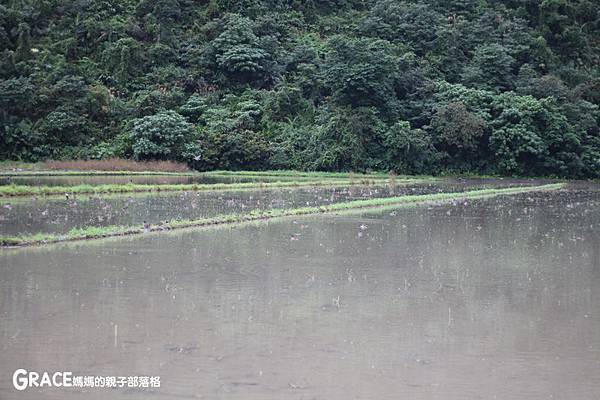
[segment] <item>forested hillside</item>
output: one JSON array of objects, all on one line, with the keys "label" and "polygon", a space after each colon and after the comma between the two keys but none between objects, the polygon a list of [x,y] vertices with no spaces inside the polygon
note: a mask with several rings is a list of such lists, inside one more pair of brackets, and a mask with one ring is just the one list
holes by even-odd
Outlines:
[{"label": "forested hillside", "polygon": [[205,0],[2,0],[0,12],[0,159],[27,160],[121,157],[185,161],[197,169],[393,170],[400,173],[470,172],[515,175],[540,175],[574,177],[600,177],[600,2],[593,0],[458,0],[454,1],[332,0]]}]

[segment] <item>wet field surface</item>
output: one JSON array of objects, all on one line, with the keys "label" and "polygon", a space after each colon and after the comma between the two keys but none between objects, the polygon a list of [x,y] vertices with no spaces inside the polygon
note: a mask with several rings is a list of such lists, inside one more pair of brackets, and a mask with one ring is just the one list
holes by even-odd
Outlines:
[{"label": "wet field surface", "polygon": [[53,176],[22,176],[0,177],[0,185],[8,185],[12,184],[16,185],[37,186],[72,186],[85,184],[90,185],[125,184],[145,184],[149,185],[170,184],[206,184],[229,183],[240,183],[261,182],[321,180],[317,177],[277,176],[228,176],[206,175],[183,176],[171,175],[139,175],[75,175]]},{"label": "wet field surface", "polygon": [[91,226],[109,226],[113,225],[142,226],[145,221],[151,224],[159,224],[163,222],[178,219],[197,219],[226,214],[235,214],[246,213],[256,209],[283,208],[291,208],[323,205],[352,200],[416,194],[423,194],[469,190],[485,187],[503,187],[515,185],[533,184],[529,181],[465,180],[423,184],[398,185],[392,190],[385,186],[354,186],[342,188],[329,188],[325,187],[277,189],[231,192],[175,192],[126,194],[109,196],[84,196],[66,198],[61,196],[28,198],[7,198],[0,202],[0,235],[14,235],[30,233],[67,233],[70,229]]},{"label": "wet field surface", "polygon": [[[600,192],[595,185],[571,185],[569,191],[530,193],[379,212],[288,218],[244,226],[150,234],[143,237],[0,251],[0,398],[5,399],[327,399],[600,399]],[[22,367],[39,371],[72,371],[77,375],[160,375],[160,389],[33,389],[16,393],[10,381],[14,369]]]}]

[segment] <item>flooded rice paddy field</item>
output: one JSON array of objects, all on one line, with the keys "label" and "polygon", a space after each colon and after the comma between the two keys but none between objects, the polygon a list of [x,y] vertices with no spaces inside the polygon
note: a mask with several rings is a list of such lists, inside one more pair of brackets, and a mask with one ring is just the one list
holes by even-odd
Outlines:
[{"label": "flooded rice paddy field", "polygon": [[266,175],[262,176],[218,175],[166,175],[147,175],[137,174],[135,175],[85,175],[23,176],[6,176],[0,177],[0,186],[12,184],[16,185],[37,186],[73,186],[85,184],[90,185],[123,184],[144,184],[149,185],[172,184],[203,184],[234,183],[292,181],[319,180],[319,178],[311,177],[281,176],[272,176]]},{"label": "flooded rice paddy field", "polygon": [[[564,191],[531,193],[394,210],[289,218],[238,226],[165,232],[145,236],[2,251],[0,255],[0,399],[107,399],[399,399],[600,399],[600,193],[597,186],[575,185]],[[140,390],[108,389],[34,389],[19,393],[13,390],[9,378],[16,367],[42,371],[71,371],[80,375],[160,375],[161,388]]]},{"label": "flooded rice paddy field", "polygon": [[447,180],[449,181],[424,184],[398,185],[391,189],[385,186],[352,186],[340,188],[317,187],[309,188],[297,188],[231,192],[176,192],[124,194],[105,196],[54,197],[20,198],[9,198],[0,203],[0,235],[12,235],[38,233],[65,233],[74,228],[121,225],[126,226],[141,226],[145,221],[151,224],[159,224],[166,221],[188,219],[197,219],[226,214],[235,214],[246,213],[256,209],[290,208],[325,205],[340,202],[361,199],[386,197],[413,194],[426,194],[442,192],[453,192],[486,187],[501,187],[532,184],[532,181],[480,180]]}]

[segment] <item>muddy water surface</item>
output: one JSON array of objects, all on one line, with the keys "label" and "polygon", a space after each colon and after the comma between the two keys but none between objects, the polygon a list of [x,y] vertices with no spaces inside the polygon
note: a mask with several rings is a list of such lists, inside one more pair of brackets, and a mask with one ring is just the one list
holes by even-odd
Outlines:
[{"label": "muddy water surface", "polygon": [[352,200],[415,194],[422,194],[468,190],[487,187],[499,187],[534,184],[529,181],[472,180],[455,181],[450,181],[423,184],[397,185],[392,189],[386,186],[353,186],[337,188],[319,187],[286,188],[276,189],[247,191],[143,193],[95,196],[72,196],[68,199],[61,196],[13,198],[4,198],[0,204],[0,235],[14,235],[32,233],[64,233],[74,228],[93,226],[109,226],[113,225],[142,226],[145,221],[151,224],[156,224],[177,219],[196,219],[210,217],[222,214],[232,214],[245,213],[255,209],[288,208],[323,205]]},{"label": "muddy water surface", "polygon": [[391,192],[383,187],[355,187],[351,188],[309,188],[222,192],[171,192],[108,196],[85,196],[62,198],[13,199],[0,206],[0,233],[9,234],[44,232],[53,232],[64,233],[75,227],[120,225],[131,226],[141,226],[145,221],[154,225],[177,219],[196,219],[225,214],[235,214],[249,212],[256,209],[287,208],[319,205],[355,199],[388,196]]},{"label": "muddy water surface", "polygon": [[[150,234],[144,237],[0,252],[0,398],[5,399],[349,399],[600,399],[600,192],[581,188],[558,193],[528,194],[376,213],[286,219],[240,227]],[[160,375],[160,389],[13,390],[9,377],[18,366],[41,371],[68,370],[80,375]]]}]

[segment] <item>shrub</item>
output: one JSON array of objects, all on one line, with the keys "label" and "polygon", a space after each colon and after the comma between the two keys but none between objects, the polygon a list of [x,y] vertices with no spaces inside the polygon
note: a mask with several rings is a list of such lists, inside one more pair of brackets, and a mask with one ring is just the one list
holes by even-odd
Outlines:
[{"label": "shrub", "polygon": [[399,173],[429,173],[433,171],[433,167],[437,160],[437,154],[430,138],[425,131],[418,129],[415,130],[411,129],[409,123],[405,121],[399,121],[387,130],[384,136],[384,146],[386,150],[386,167],[389,169]]},{"label": "shrub", "polygon": [[164,111],[157,114],[138,119],[133,122],[133,128],[131,134],[133,140],[133,144],[132,148],[135,159],[140,160],[146,160],[150,159],[161,160],[176,160],[181,159],[185,143],[193,136],[194,132],[193,126],[186,121],[184,117],[173,111]]}]

